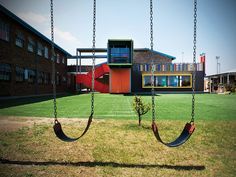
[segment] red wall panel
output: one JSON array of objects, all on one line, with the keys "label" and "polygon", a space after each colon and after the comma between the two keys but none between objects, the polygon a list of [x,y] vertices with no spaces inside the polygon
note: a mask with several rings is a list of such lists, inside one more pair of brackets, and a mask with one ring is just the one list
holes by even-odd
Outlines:
[{"label": "red wall panel", "polygon": [[110,93],[130,93],[131,91],[131,68],[111,68],[110,71]]}]

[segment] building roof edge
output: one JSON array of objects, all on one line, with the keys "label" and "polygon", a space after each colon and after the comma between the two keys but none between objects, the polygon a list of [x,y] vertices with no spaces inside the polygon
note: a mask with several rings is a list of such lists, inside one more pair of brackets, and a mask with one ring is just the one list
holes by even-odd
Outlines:
[{"label": "building roof edge", "polygon": [[[19,23],[21,25],[32,32],[36,35],[44,40],[49,43],[51,43],[51,40],[49,39],[44,35],[38,31],[30,25],[24,21],[16,15],[0,4],[0,12],[2,12],[12,19]],[[55,43],[54,44],[55,48],[61,51],[65,54],[70,57],[73,56],[70,53],[66,51]]]}]

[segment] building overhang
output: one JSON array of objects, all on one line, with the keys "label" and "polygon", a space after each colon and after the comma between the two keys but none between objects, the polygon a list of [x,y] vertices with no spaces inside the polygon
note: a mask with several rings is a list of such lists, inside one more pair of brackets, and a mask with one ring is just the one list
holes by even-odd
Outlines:
[{"label": "building overhang", "polygon": [[214,74],[206,76],[206,77],[211,78],[216,78],[222,76],[232,75],[236,75],[236,69],[231,70],[227,71],[217,74]]},{"label": "building overhang", "polygon": [[[105,53],[107,52],[107,48],[94,48],[96,49],[90,48],[76,48],[77,52],[84,53],[93,53],[91,52],[95,51],[95,53]],[[153,50],[153,53],[156,54],[157,54],[172,60],[176,59],[176,57],[166,54],[163,53],[158,51]],[[135,47],[134,52],[150,52],[152,51],[148,48],[136,48]],[[107,58],[107,55],[95,55],[95,58]],[[83,55],[79,57],[84,58],[93,58],[93,55],[84,55],[83,57]],[[78,56],[72,56],[69,58],[74,59],[78,58],[76,57]]]}]

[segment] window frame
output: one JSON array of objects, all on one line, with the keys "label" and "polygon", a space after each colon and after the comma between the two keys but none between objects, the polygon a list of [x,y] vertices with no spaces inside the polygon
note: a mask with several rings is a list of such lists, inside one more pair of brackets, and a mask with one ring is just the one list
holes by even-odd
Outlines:
[{"label": "window frame", "polygon": [[109,63],[116,64],[130,64],[131,62],[131,50],[130,48],[121,46],[122,47],[112,47],[108,50],[110,50],[110,54]]},{"label": "window frame", "polygon": [[1,19],[0,20],[0,39],[8,42],[10,41],[10,25]]},{"label": "window frame", "polygon": [[15,68],[15,81],[18,82],[24,82],[25,80],[25,69],[21,67],[17,66]]},{"label": "window frame", "polygon": [[38,71],[37,75],[38,73],[37,83],[41,85],[42,84],[44,84],[44,72],[42,71]]},{"label": "window frame", "polygon": [[15,41],[15,45],[21,48],[23,48],[25,44],[25,39],[24,35],[21,31],[17,31],[16,34]]},{"label": "window frame", "polygon": [[56,85],[60,86],[61,84],[61,74],[60,76],[59,72],[56,73],[56,79],[55,77],[56,81]]},{"label": "window frame", "polygon": [[58,63],[59,65],[60,61],[60,54],[57,53],[56,56],[56,63]]},{"label": "window frame", "polygon": [[0,63],[0,81],[4,81],[7,82],[11,81],[12,77],[12,69],[10,64],[6,63]]},{"label": "window frame", "polygon": [[44,51],[42,50],[44,50],[43,45],[39,42],[37,42],[37,55],[39,56],[43,56],[44,55]]},{"label": "window frame", "polygon": [[36,80],[36,71],[35,70],[26,68],[25,71],[25,80],[30,84],[35,84]]},{"label": "window frame", "polygon": [[[27,50],[30,52],[34,53],[35,49],[35,44],[34,40],[30,37],[28,37],[28,41]],[[33,48],[28,48],[31,47]]]},{"label": "window frame", "polygon": [[[165,73],[161,74],[160,74],[154,73],[154,88],[181,88],[179,89],[184,88],[192,88],[192,74],[190,73],[186,73],[180,74],[182,73],[164,74]],[[178,83],[178,86],[169,86],[168,81],[169,83],[169,76],[178,76],[178,77],[182,76],[186,77],[189,76],[189,80],[190,84],[189,86],[182,86],[182,84]],[[166,86],[156,86],[156,81],[158,77],[158,76],[162,76],[166,77],[165,83],[166,81]],[[147,76],[151,77],[153,75],[150,73],[143,73],[142,76],[142,88],[152,88],[152,86],[151,85],[145,86],[145,77]],[[178,82],[180,82],[180,79],[178,79]]]},{"label": "window frame", "polygon": [[62,61],[61,59],[63,65],[64,63],[65,65],[65,58],[66,57],[62,56]]},{"label": "window frame", "polygon": [[49,50],[47,46],[44,46],[44,57],[47,59],[49,59]]}]

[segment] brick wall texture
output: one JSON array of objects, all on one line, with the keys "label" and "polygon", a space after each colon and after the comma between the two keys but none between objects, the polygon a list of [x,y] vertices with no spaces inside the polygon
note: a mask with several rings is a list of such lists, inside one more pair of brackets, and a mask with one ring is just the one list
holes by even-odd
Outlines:
[{"label": "brick wall texture", "polygon": [[[52,71],[51,50],[51,44],[46,41],[31,31],[25,28],[16,21],[5,15],[4,13],[0,12],[0,20],[5,23],[9,25],[9,41],[7,41],[0,39],[0,64],[9,64],[11,68],[11,79],[8,81],[0,80],[0,96],[18,96],[27,95],[48,94],[52,93],[52,85],[51,81],[52,75]],[[61,51],[55,48],[55,53],[60,55],[60,63],[56,63],[56,71],[59,76],[59,83],[57,86],[57,92],[66,92],[66,80],[62,78],[67,76],[67,68],[66,55]],[[35,70],[36,75],[36,79],[34,83],[30,83],[26,80],[19,82],[16,81],[16,67],[20,67],[24,69],[28,69]],[[48,47],[48,58],[44,58],[44,52],[42,56],[37,55],[37,42],[41,43],[43,47]],[[47,74],[50,75],[50,81],[47,83],[39,83],[38,79],[39,75],[39,72],[49,73]],[[15,44],[16,38],[18,31],[24,36],[24,43],[23,47],[19,47]],[[29,52],[27,48],[28,47],[29,37],[35,42],[34,52]],[[62,63],[62,57],[64,57],[64,63]]]}]

